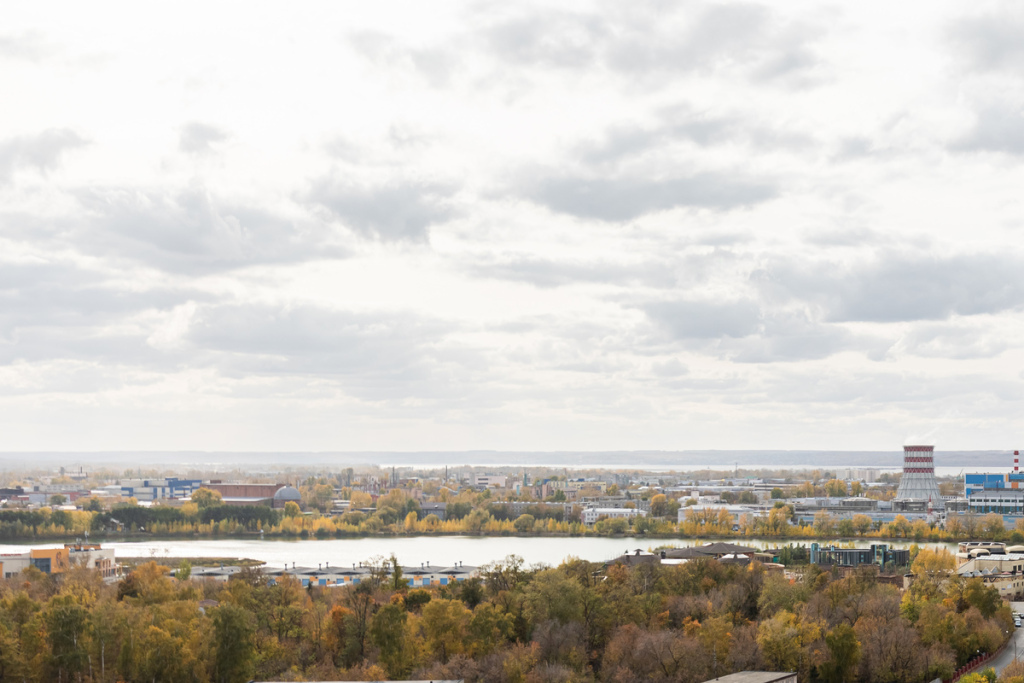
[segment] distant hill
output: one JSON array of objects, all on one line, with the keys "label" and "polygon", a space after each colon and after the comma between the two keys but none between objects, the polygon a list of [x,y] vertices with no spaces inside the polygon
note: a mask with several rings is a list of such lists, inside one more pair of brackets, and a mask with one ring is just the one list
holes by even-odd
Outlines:
[{"label": "distant hill", "polygon": [[[851,466],[901,467],[902,451],[693,450],[689,451],[602,451],[598,452],[564,451],[539,452],[496,451],[350,452],[213,452],[191,451],[107,452],[16,452],[0,453],[0,469],[22,468],[28,464],[42,466],[173,466],[182,467],[293,466],[297,464],[339,467],[362,465],[428,467],[437,466],[508,466],[631,469],[726,469],[736,466],[743,468],[821,467],[828,468]],[[935,451],[935,466],[971,469],[983,467],[1006,467],[1012,464],[1012,451]]]}]

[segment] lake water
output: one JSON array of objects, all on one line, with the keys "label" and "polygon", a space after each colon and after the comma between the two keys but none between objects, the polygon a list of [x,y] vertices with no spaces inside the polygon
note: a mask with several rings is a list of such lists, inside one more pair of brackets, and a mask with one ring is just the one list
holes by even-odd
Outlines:
[{"label": "lake water", "polygon": [[[686,539],[615,538],[580,537],[564,538],[542,537],[514,537],[421,536],[417,537],[382,537],[324,540],[233,539],[213,540],[162,540],[102,543],[103,547],[114,547],[118,557],[218,557],[247,558],[262,561],[272,566],[296,565],[307,566],[329,563],[337,566],[361,562],[378,555],[388,557],[394,553],[401,564],[409,566],[428,562],[436,566],[450,566],[458,562],[478,566],[515,554],[523,558],[526,563],[556,565],[570,556],[596,562],[607,560],[638,548],[645,550],[662,545],[681,547],[695,545],[697,541]],[[722,539],[726,541],[757,548],[776,547],[777,543],[762,540]],[[0,553],[25,553],[26,545],[0,545]],[[921,544],[931,547],[946,547],[955,552],[956,544]],[[38,543],[31,547],[62,547],[60,543]],[[866,539],[856,542],[859,547],[867,547],[873,541]],[[910,543],[886,542],[892,547],[907,547]],[[799,543],[810,544],[809,540],[801,539]]]}]

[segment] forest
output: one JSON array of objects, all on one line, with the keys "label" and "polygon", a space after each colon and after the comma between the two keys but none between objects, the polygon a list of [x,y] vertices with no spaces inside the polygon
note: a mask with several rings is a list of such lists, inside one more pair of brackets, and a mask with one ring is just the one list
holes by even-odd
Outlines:
[{"label": "forest", "polygon": [[[480,577],[444,586],[410,589],[395,559],[375,558],[371,577],[354,588],[306,588],[286,577],[274,584],[257,568],[248,568],[226,583],[190,580],[188,564],[172,569],[148,561],[116,583],[104,583],[93,573],[79,567],[56,577],[30,569],[0,584],[0,681],[191,681],[229,683],[253,680],[305,680],[464,679],[468,682],[530,683],[659,681],[698,682],[736,670],[761,669],[799,672],[801,681],[928,681],[947,676],[978,653],[995,651],[1013,629],[1010,608],[982,580],[957,578],[949,552],[924,549],[914,559],[915,582],[907,592],[879,582],[872,566],[847,574],[811,566],[790,577],[755,562],[744,566],[704,558],[679,565],[602,565],[571,559],[556,567],[526,566],[515,555],[481,568]],[[1024,683],[1024,678],[1004,677],[1004,681]]]}]

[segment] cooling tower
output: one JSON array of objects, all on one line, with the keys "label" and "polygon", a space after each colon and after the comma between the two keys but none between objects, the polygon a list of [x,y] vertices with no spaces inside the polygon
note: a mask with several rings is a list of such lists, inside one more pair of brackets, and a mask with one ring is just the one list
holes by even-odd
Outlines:
[{"label": "cooling tower", "polygon": [[904,446],[903,472],[896,497],[897,501],[911,499],[929,501],[931,507],[943,507],[943,503],[934,472],[934,463],[933,458],[934,446],[914,445],[916,446]]}]

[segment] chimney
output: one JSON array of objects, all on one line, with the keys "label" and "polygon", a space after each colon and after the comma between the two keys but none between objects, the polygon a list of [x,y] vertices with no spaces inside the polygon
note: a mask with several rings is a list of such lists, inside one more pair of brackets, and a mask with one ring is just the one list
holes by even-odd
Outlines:
[{"label": "chimney", "polygon": [[1015,449],[1014,454],[1014,474],[1019,473],[1019,451]]}]

